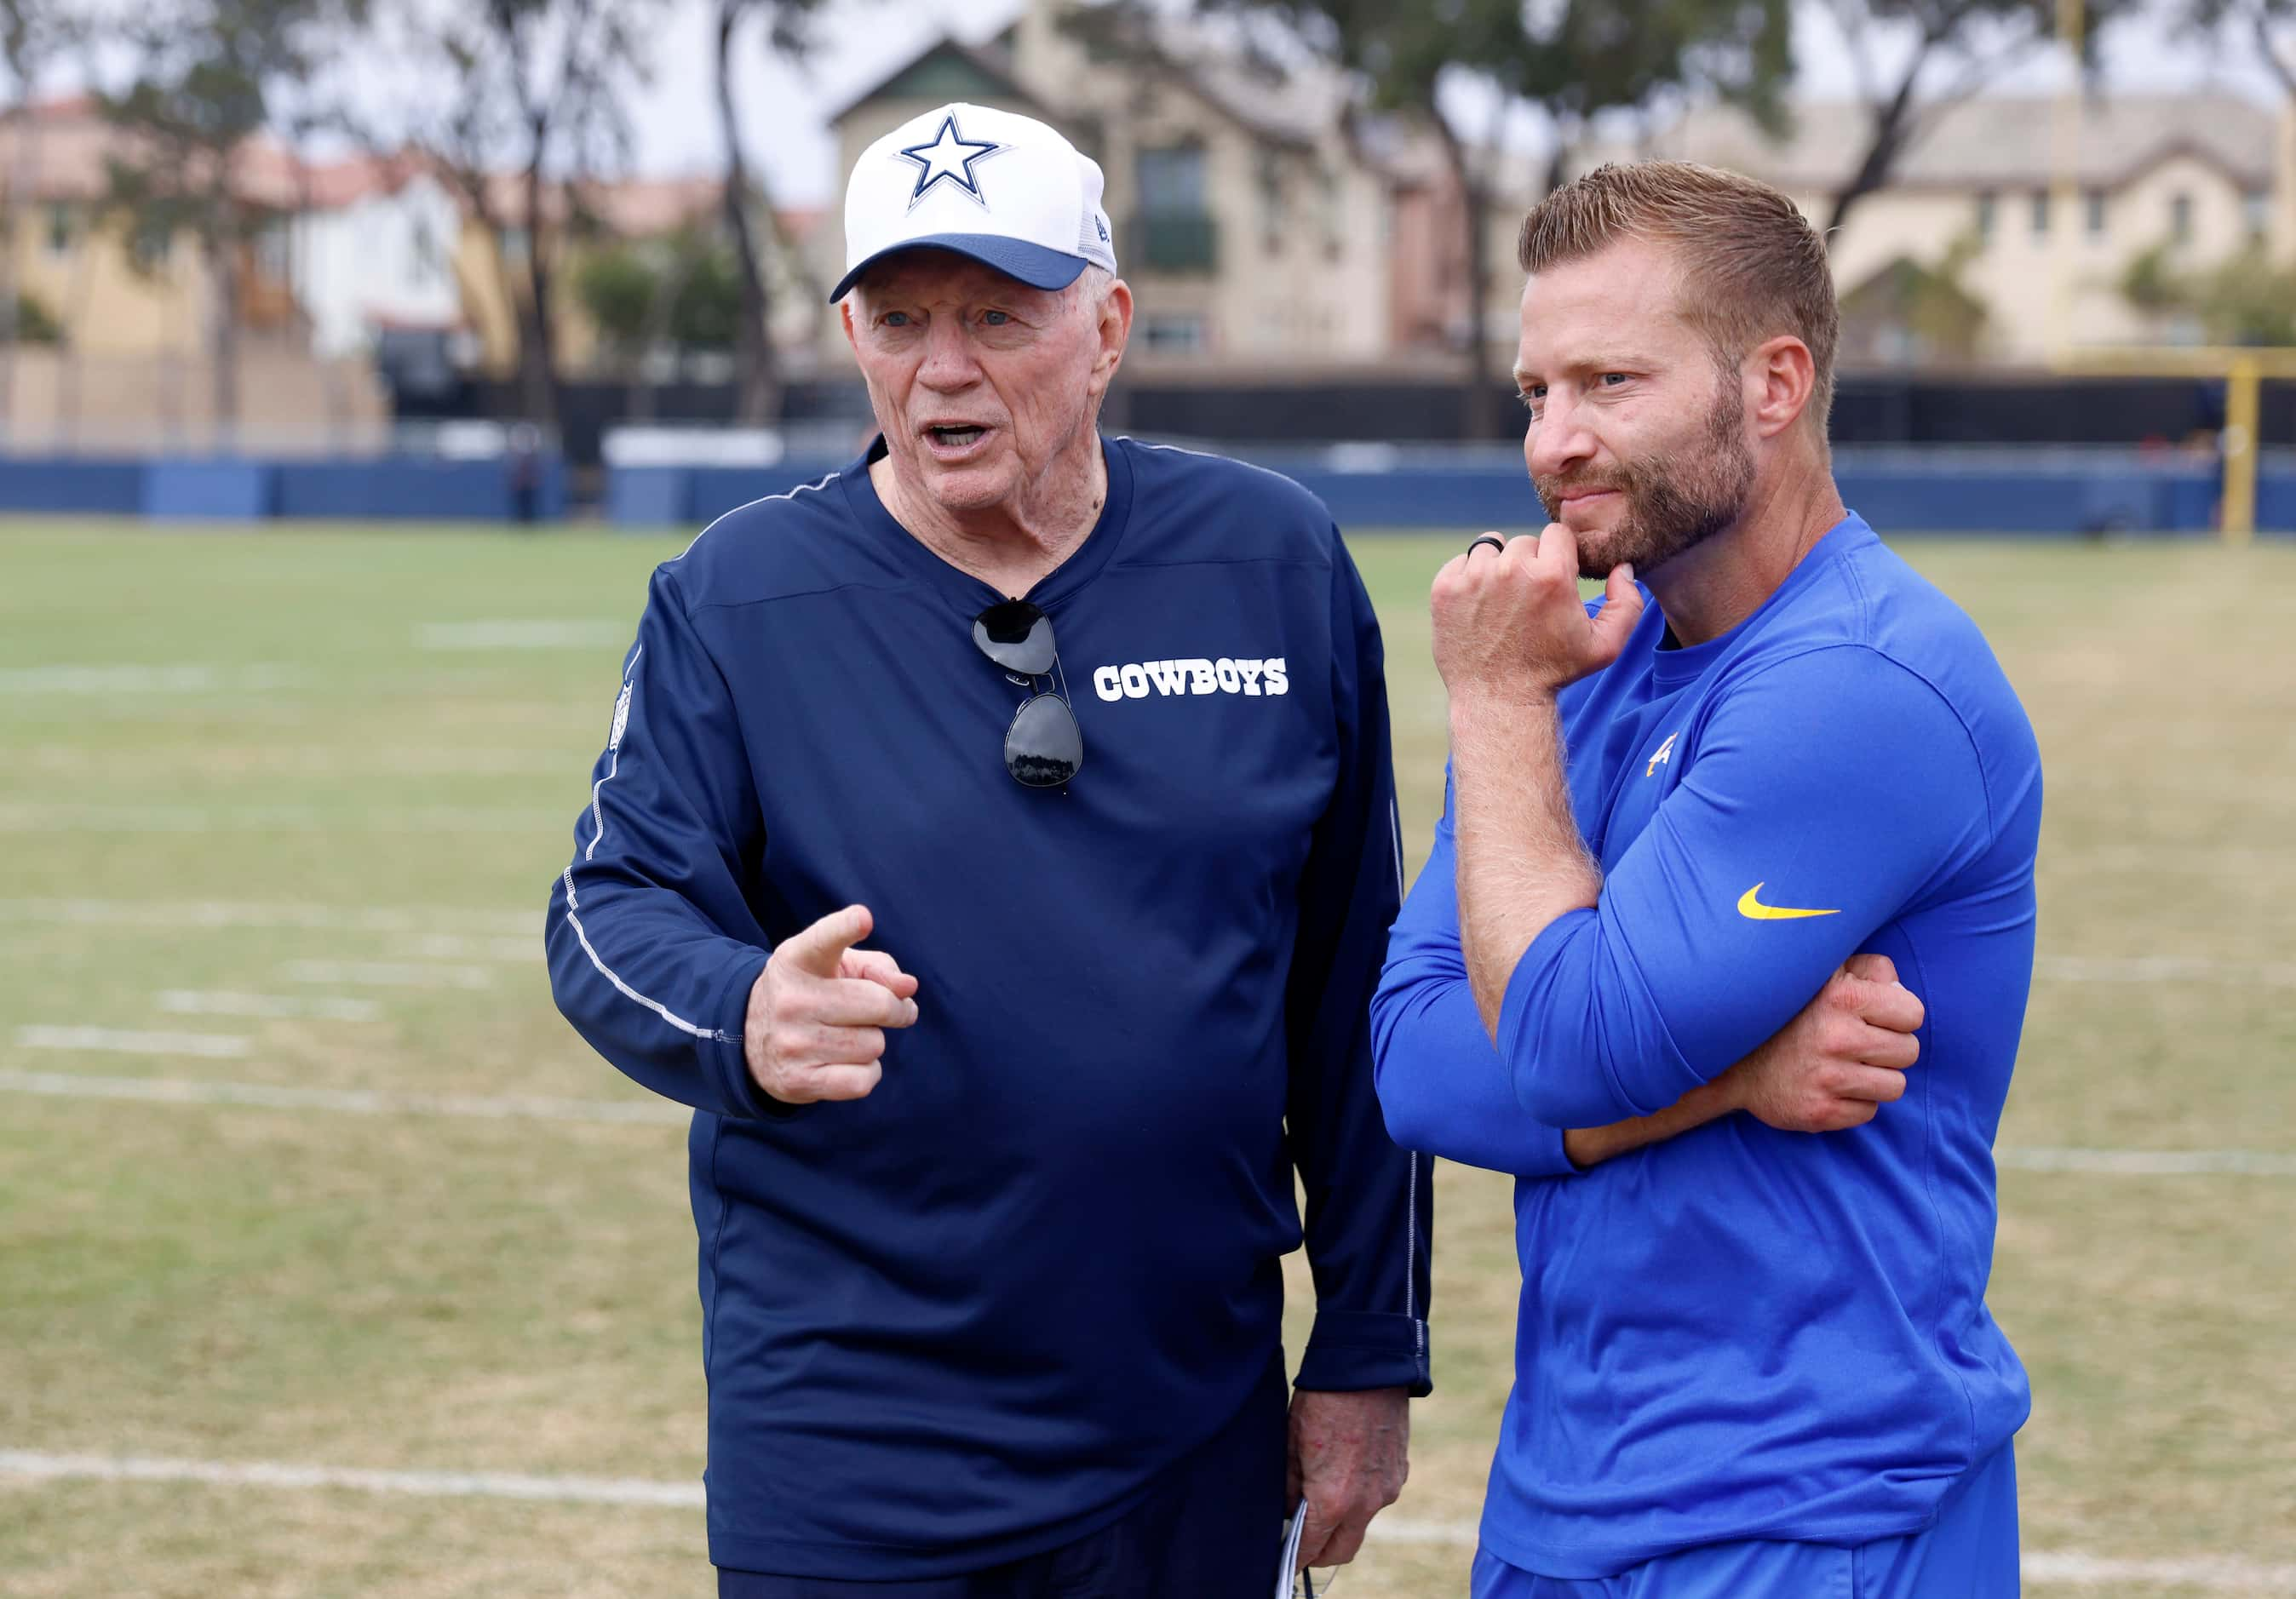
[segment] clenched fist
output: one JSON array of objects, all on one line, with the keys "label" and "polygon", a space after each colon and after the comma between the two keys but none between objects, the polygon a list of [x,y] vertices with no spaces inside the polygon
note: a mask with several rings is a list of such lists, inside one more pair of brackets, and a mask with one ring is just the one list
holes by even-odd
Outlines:
[{"label": "clenched fist", "polygon": [[855,947],[873,928],[868,908],[855,905],[824,917],[776,947],[750,991],[744,1026],[744,1053],[750,1073],[768,1096],[789,1104],[859,1099],[871,1093],[882,1078],[886,1029],[907,1028],[917,1021],[917,981],[885,953]]},{"label": "clenched fist", "polygon": [[1851,956],[1806,1008],[1768,1041],[1714,1081],[1730,1105],[1781,1131],[1833,1132],[1872,1121],[1881,1104],[1896,1101],[1906,1092],[1905,1073],[1919,1058],[1917,1033],[1926,1016],[1922,1000],[1898,982],[1894,964],[1883,955],[1861,954]]}]

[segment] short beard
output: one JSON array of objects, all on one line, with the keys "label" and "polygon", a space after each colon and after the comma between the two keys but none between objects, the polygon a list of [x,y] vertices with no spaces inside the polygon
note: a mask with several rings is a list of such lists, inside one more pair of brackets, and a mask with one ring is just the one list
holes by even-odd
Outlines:
[{"label": "short beard", "polygon": [[1742,514],[1752,489],[1756,468],[1743,439],[1743,398],[1734,362],[1723,371],[1705,428],[1687,450],[1653,454],[1603,471],[1532,480],[1550,521],[1560,521],[1563,493],[1592,488],[1618,490],[1627,501],[1627,514],[1611,531],[1585,535],[1580,545],[1581,576],[1599,579],[1621,562],[1632,563],[1639,576],[1652,572],[1675,557],[1734,526]]}]

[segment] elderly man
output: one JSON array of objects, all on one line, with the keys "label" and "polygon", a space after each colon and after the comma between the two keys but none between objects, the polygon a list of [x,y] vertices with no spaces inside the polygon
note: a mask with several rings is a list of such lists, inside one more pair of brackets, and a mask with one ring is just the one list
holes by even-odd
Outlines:
[{"label": "elderly man", "polygon": [[[1551,521],[1541,536],[1474,548],[1443,569],[1434,590],[1435,655],[1450,695],[1453,796],[1438,848],[1401,920],[1376,1008],[1382,1094],[1406,1141],[1516,1169],[1522,1290],[1516,1370],[1482,1521],[1477,1599],[1994,1599],[2019,1584],[2012,1436],[2029,1409],[2025,1374],[1983,1303],[1996,1217],[1990,1144],[2007,1091],[2030,974],[2041,775],[2031,728],[1976,627],[1841,504],[1824,433],[1838,316],[1824,244],[1786,197],[1750,180],[1680,163],[1602,168],[1548,197],[1525,222],[1519,384],[1529,415],[1524,454]],[[1795,1136],[1733,1066],[1777,1030],[1808,1031],[1816,992],[1840,1116],[1783,1122],[1841,1129]],[[1579,1175],[1621,1142],[1555,1131],[1624,1119],[1641,1148]],[[1599,610],[1579,604],[1581,574],[1608,579]]]},{"label": "elderly man", "polygon": [[[961,103],[913,120],[859,158],[845,207],[849,269],[835,292],[882,435],[843,472],[728,513],[656,574],[549,927],[554,992],[582,1036],[636,1081],[687,1105],[709,1403],[708,1527],[723,1595],[857,1599],[1265,1599],[1290,1504],[1305,1496],[1301,1561],[1343,1562],[1404,1480],[1408,1395],[1428,1391],[1429,1164],[1389,1140],[1371,1086],[1367,1007],[1400,891],[1380,640],[1366,594],[1324,509],[1288,480],[1235,463],[1100,436],[1095,418],[1124,352],[1133,300],[1116,274],[1098,167],[1036,120]],[[1286,1414],[1280,1257],[1302,1244],[1296,1167],[1318,1304]]]}]

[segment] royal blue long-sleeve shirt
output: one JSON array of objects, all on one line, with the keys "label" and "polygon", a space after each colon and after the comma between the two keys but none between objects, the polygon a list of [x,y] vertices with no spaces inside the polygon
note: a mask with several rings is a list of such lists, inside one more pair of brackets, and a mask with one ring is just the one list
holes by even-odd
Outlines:
[{"label": "royal blue long-sleeve shirt", "polygon": [[[1048,614],[1086,755],[1065,790],[1024,789],[1004,768],[1002,740],[1027,692],[975,649],[972,619],[1003,596],[936,557],[886,512],[861,460],[818,484],[734,511],[656,573],[548,923],[551,975],[559,1006],[592,1046],[639,1083],[694,1109],[689,1151],[709,1393],[708,1513],[711,1559],[721,1567],[881,1581],[980,1569],[1072,1540],[1136,1504],[1158,1472],[1232,1418],[1279,1351],[1283,1255],[1306,1242],[1318,1298],[1300,1387],[1428,1389],[1429,1163],[1390,1141],[1372,1089],[1367,1010],[1401,890],[1380,640],[1365,592],[1322,504],[1284,479],[1236,463],[1110,439],[1107,501],[1086,541],[1027,596]],[[866,1099],[788,1111],[763,1095],[743,1065],[746,1000],[774,943],[857,901],[874,912],[872,939],[920,980],[918,1022],[889,1037],[882,1082]]]},{"label": "royal blue long-sleeve shirt", "polygon": [[[1485,1546],[1515,1566],[1556,1577],[1601,1577],[1684,1546],[1759,1537],[1855,1544],[1923,1527],[1956,1480],[2011,1437],[2030,1407],[2024,1371],[1983,1302],[1997,1219],[1990,1148],[2010,1080],[2030,979],[2041,782],[2037,744],[2019,702],[1975,625],[1852,516],[1832,530],[1754,615],[1717,640],[1675,649],[1652,603],[1617,663],[1560,696],[1573,818],[1604,875],[1598,906],[1559,917],[1535,939],[1509,979],[1496,1045],[1481,1027],[1461,956],[1449,817],[1396,927],[1374,1015],[1380,1087],[1390,1128],[1408,1146],[1514,1174],[1521,1288],[1515,1365],[1480,1530]],[[1798,1013],[1849,955],[1886,954],[1928,1012],[1906,1095],[1863,1128],[1824,1136],[1783,1134],[1739,1113],[1575,1174],[1558,1131],[1655,1112],[1730,1067]]]}]

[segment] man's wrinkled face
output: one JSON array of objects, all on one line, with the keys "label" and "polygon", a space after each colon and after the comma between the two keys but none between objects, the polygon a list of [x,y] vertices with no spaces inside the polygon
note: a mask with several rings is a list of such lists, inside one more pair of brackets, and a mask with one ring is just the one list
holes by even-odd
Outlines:
[{"label": "man's wrinkled face", "polygon": [[1599,578],[1624,561],[1644,574],[1734,524],[1745,509],[1757,472],[1746,433],[1742,376],[1679,312],[1678,266],[1669,248],[1628,239],[1589,257],[1552,266],[1525,284],[1515,376],[1529,416],[1523,446],[1526,463],[1548,518],[1569,527],[1578,539],[1583,575]]},{"label": "man's wrinkled face", "polygon": [[1089,277],[1064,291],[1039,291],[962,255],[917,248],[873,266],[846,300],[847,326],[881,428],[902,482],[955,513],[1008,504],[1092,428],[1105,335]]}]

